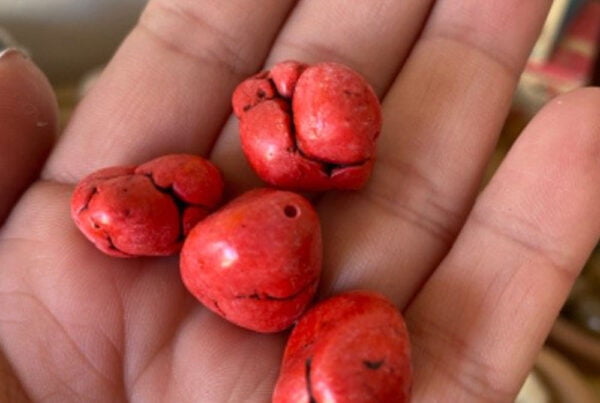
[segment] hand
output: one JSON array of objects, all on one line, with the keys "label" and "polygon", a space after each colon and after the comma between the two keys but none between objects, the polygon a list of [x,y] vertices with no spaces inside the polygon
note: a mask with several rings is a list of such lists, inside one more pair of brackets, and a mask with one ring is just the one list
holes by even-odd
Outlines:
[{"label": "hand", "polygon": [[[230,96],[237,83],[253,72],[284,59],[342,61],[364,74],[384,101],[384,125],[374,174],[364,191],[329,193],[318,203],[325,237],[325,261],[321,296],[348,289],[369,288],[385,293],[404,310],[414,346],[414,402],[511,401],[518,391],[573,282],[600,234],[600,90],[584,89],[552,101],[525,130],[486,189],[476,200],[483,171],[496,143],[519,74],[551,1],[436,1],[416,1],[316,1],[266,0],[260,3],[239,0],[219,1],[154,0],[76,113],[43,168],[41,179],[29,184],[30,177],[15,172],[33,172],[43,159],[33,140],[18,147],[14,143],[37,132],[33,124],[18,132],[9,129],[32,117],[7,120],[15,110],[0,107],[2,127],[2,193],[30,185],[18,204],[2,197],[4,211],[12,210],[0,234],[0,344],[29,398],[48,401],[268,402],[278,371],[285,334],[262,335],[239,329],[204,309],[182,288],[176,258],[126,260],[106,257],[80,235],[69,217],[69,197],[77,179],[104,166],[142,162],[167,152],[191,152],[211,156],[236,192],[259,184],[241,156],[235,119],[230,118]],[[16,69],[29,62],[13,55],[0,60],[0,69]],[[32,69],[18,81],[24,86],[43,79]],[[52,106],[49,94],[30,101]],[[47,123],[56,118],[45,109]]]}]

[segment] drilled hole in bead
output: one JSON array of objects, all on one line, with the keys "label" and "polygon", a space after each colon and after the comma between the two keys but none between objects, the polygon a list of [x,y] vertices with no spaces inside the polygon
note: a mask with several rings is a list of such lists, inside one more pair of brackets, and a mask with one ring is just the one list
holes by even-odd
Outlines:
[{"label": "drilled hole in bead", "polygon": [[298,216],[299,212],[297,207],[293,205],[286,205],[284,208],[284,214],[289,218],[294,218]]}]

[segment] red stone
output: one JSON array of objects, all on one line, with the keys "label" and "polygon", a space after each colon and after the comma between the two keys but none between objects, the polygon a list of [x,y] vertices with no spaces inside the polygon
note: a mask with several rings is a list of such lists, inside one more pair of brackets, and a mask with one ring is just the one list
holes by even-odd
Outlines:
[{"label": "red stone", "polygon": [[393,402],[401,403],[409,401],[412,378],[409,338],[403,318],[397,308],[381,295],[366,291],[353,291],[330,298],[317,304],[300,319],[290,335],[284,354],[282,366],[273,397],[273,403],[290,403],[333,402],[340,403]]},{"label": "red stone", "polygon": [[71,200],[71,214],[77,226],[88,239],[94,243],[96,247],[108,255],[122,257],[151,256],[163,256],[175,254],[180,250],[184,236],[190,228],[216,208],[222,197],[223,183],[219,170],[207,160],[197,156],[182,154],[174,154],[160,157],[136,167],[113,167],[100,170],[82,179],[76,187]]},{"label": "red stone", "polygon": [[348,67],[335,63],[321,63],[311,66],[293,61],[278,63],[269,71],[262,72],[242,82],[236,89],[232,98],[234,112],[240,120],[240,132],[242,148],[251,166],[265,182],[278,187],[297,190],[358,189],[362,187],[370,176],[375,156],[375,143],[381,129],[381,108],[376,95],[365,79]]},{"label": "red stone", "polygon": [[236,325],[259,332],[278,332],[291,326],[307,307],[316,290],[321,270],[322,246],[319,220],[314,208],[306,199],[295,193],[270,189],[255,189],[244,194],[196,225],[187,238],[182,249],[180,265],[183,282],[191,293],[208,308]]}]

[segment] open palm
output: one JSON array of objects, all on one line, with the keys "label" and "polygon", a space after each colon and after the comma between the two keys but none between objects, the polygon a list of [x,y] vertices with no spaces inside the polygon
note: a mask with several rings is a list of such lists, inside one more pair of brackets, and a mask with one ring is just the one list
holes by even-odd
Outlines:
[{"label": "open palm", "polygon": [[[207,155],[222,169],[233,193],[260,185],[243,158],[229,104],[232,89],[246,76],[285,58],[311,62],[327,60],[346,63],[366,76],[383,100],[384,125],[374,174],[364,191],[328,193],[317,203],[324,231],[325,254],[321,296],[348,289],[369,288],[385,293],[405,312],[414,350],[414,401],[510,401],[517,392],[575,278],[600,233],[600,90],[588,88],[554,100],[526,129],[485,191],[476,199],[483,171],[496,143],[519,74],[549,6],[550,0],[471,0],[293,1],[289,0],[231,1],[153,0],[90,94],[85,98],[46,163],[40,180],[30,180],[44,159],[44,141],[52,131],[55,115],[47,86],[28,60],[11,53],[0,61],[0,112],[1,116],[0,183],[3,194],[0,211],[8,217],[0,233],[0,346],[27,396],[39,401],[268,402],[278,371],[285,335],[260,335],[233,326],[202,307],[186,292],[179,278],[177,258],[116,259],[105,256],[84,239],[69,218],[69,198],[76,180],[104,166],[139,163],[165,153],[184,152]],[[15,204],[15,194],[28,185],[25,195]]]}]

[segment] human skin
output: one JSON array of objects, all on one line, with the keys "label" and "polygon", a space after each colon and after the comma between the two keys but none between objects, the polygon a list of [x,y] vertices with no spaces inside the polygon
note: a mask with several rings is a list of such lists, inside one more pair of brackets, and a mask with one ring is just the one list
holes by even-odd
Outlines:
[{"label": "human skin", "polygon": [[101,251],[114,257],[165,256],[175,254],[180,250],[184,238],[191,229],[195,225],[217,207],[221,200],[223,192],[223,180],[219,171],[212,163],[198,156],[186,154],[171,154],[156,158],[137,167],[127,166],[104,168],[85,177],[77,184],[71,199],[71,213],[73,220],[82,233]]},{"label": "human skin", "polygon": [[597,89],[580,90],[552,101],[521,134],[497,172],[481,193],[481,178],[502,127],[518,75],[542,23],[549,1],[386,1],[306,1],[266,0],[258,8],[245,1],[199,2],[154,0],[96,85],[81,104],[43,170],[43,180],[34,183],[18,204],[8,206],[12,213],[0,233],[0,344],[16,377],[32,399],[51,401],[147,401],[266,402],[271,398],[285,342],[283,334],[261,335],[230,324],[197,303],[180,282],[177,259],[114,259],[97,252],[70,222],[68,203],[75,183],[89,173],[106,166],[126,165],[175,151],[209,156],[223,170],[232,194],[260,184],[239,149],[236,119],[228,119],[232,90],[247,76],[281,60],[338,60],[362,72],[382,100],[384,126],[378,142],[377,164],[368,185],[359,192],[326,193],[317,204],[323,227],[324,257],[320,299],[344,290],[364,288],[381,292],[403,311],[412,340],[414,369],[413,402],[513,401],[571,286],[600,234],[600,95]]},{"label": "human skin", "polygon": [[245,193],[195,226],[184,242],[180,260],[180,268],[183,282],[191,293],[208,308],[231,322],[245,328],[264,333],[278,332],[290,327],[305,310],[315,294],[321,273],[322,251],[321,230],[318,217],[309,201],[295,193],[270,189],[257,189]]},{"label": "human skin", "polygon": [[353,291],[339,294],[322,301],[305,313],[294,328],[287,342],[280,372],[273,396],[273,403],[337,402],[342,403],[394,402],[400,403],[409,402],[412,379],[409,336],[402,316],[395,306],[383,296],[369,291]]},{"label": "human skin", "polygon": [[381,129],[381,113],[379,101],[368,82],[349,67],[333,62],[319,63],[311,66],[295,61],[286,61],[277,64],[269,70],[256,74],[239,84],[233,94],[232,101],[234,113],[240,120],[240,135],[242,148],[251,166],[263,180],[274,186],[296,190],[319,191],[331,189],[361,189],[371,174],[375,156],[375,142]]},{"label": "human skin", "polygon": [[55,139],[57,132],[57,107],[52,88],[43,74],[34,64],[17,52],[10,50],[6,50],[2,58],[9,62],[0,64],[0,91],[3,95],[0,99],[0,110],[6,110],[2,124],[2,131],[0,145],[3,151],[0,161],[0,186],[5,203],[0,209],[0,226],[9,213],[8,206],[13,206],[26,188],[27,184],[33,181],[38,175]]}]

